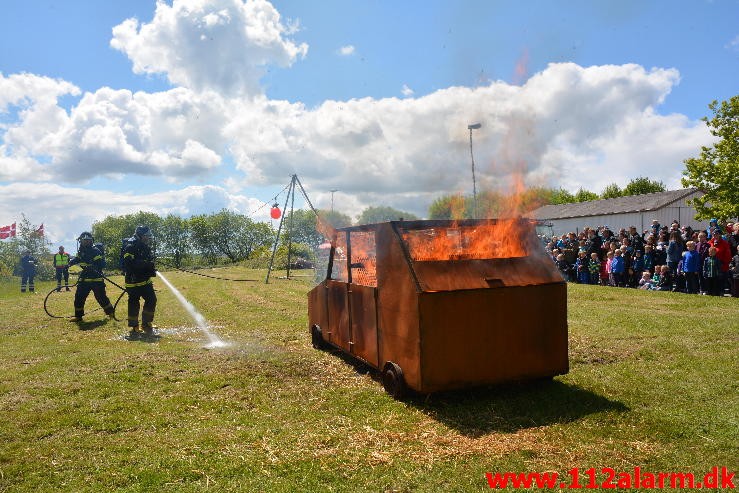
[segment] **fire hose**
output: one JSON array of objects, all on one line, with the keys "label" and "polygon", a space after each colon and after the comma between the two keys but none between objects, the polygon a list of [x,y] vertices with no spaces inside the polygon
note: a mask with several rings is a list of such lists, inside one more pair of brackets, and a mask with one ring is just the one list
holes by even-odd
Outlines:
[{"label": "fire hose", "polygon": [[255,279],[239,279],[227,278],[205,274],[192,270],[178,267],[161,259],[158,259],[159,262],[173,269],[183,272],[204,277],[212,279],[223,280],[227,281],[240,282],[255,282],[260,281]]},{"label": "fire hose", "polygon": [[[208,278],[213,279],[237,282],[256,282],[259,280],[253,279],[237,279],[220,277],[206,274],[176,266],[167,262],[163,262],[162,259],[158,259],[159,262],[173,269],[183,272]],[[127,292],[126,288],[118,284],[102,273],[98,274],[111,284],[121,289],[121,293],[118,297],[113,305],[113,319],[117,321],[122,321],[115,316],[115,312],[120,301]],[[48,316],[52,318],[66,319],[75,318],[72,316],[62,316],[51,313],[48,307],[48,302],[49,298],[54,292],[58,292],[58,288],[53,288],[46,296],[44,300],[44,309]],[[103,309],[99,307],[89,312],[91,313]],[[78,281],[68,287],[76,287],[79,282]],[[78,277],[82,271],[81,271],[77,273]]]},{"label": "fire hose", "polygon": [[[115,312],[119,302],[127,292],[126,288],[121,286],[102,273],[98,273],[105,280],[122,290],[121,294],[118,297],[113,305],[113,319],[117,321],[122,321],[115,316]],[[51,295],[55,292],[59,292],[60,288],[55,286],[45,297],[43,306],[46,313],[50,318],[67,319],[75,318],[72,316],[62,316],[51,313],[48,307],[48,301]],[[102,309],[102,306],[92,310],[88,313],[92,313]],[[79,280],[68,287],[75,287],[79,284]],[[78,276],[83,272],[81,271],[77,273]]]}]

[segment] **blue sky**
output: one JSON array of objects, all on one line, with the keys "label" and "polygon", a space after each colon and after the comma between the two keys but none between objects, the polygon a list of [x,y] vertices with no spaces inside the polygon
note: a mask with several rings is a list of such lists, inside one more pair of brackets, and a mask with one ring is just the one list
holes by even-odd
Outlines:
[{"label": "blue sky", "polygon": [[[514,172],[523,172],[528,184],[600,191],[612,181],[624,186],[631,178],[645,175],[678,189],[683,159],[696,155],[712,139],[699,119],[708,113],[707,103],[736,96],[739,81],[739,1],[411,1],[407,2],[195,0],[157,3],[134,0],[122,2],[29,0],[0,2],[0,154],[1,224],[14,221],[23,213],[36,224],[44,222],[53,241],[67,241],[97,218],[144,209],[188,215],[227,207],[248,214],[281,190],[295,171],[319,207],[329,207],[333,188],[337,209],[354,216],[367,206],[386,204],[424,216],[429,203],[442,193],[470,193],[468,123],[479,120],[484,125],[474,136],[481,188],[505,187]],[[264,208],[254,219],[268,220]]]}]

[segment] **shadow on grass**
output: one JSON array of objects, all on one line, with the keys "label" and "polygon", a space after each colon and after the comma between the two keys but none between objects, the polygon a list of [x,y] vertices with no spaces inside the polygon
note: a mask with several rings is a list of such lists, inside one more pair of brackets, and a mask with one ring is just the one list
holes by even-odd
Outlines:
[{"label": "shadow on grass", "polygon": [[522,429],[576,421],[590,414],[609,411],[624,412],[630,409],[622,403],[576,386],[556,381],[543,380],[543,381],[502,385],[450,392],[440,392],[428,396],[418,395],[410,396],[407,402],[432,418],[441,422],[465,435],[474,437],[494,432],[513,432]]},{"label": "shadow on grass", "polygon": [[[577,386],[550,379],[522,382],[435,393],[426,395],[412,392],[403,400],[425,414],[467,436],[476,437],[495,432],[513,432],[523,429],[575,421],[591,414],[613,411],[624,412],[630,410],[626,405]],[[380,372],[340,350],[330,347],[324,349],[354,368],[358,374],[368,374],[382,387]]]},{"label": "shadow on grass", "polygon": [[77,322],[79,330],[86,331],[92,330],[100,327],[104,325],[108,322],[105,318],[101,320]]}]

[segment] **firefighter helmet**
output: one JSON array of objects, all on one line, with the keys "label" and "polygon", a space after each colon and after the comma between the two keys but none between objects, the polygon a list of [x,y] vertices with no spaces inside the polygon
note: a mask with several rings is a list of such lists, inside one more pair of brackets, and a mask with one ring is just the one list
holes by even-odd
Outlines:
[{"label": "firefighter helmet", "polygon": [[93,244],[93,237],[91,233],[86,231],[81,233],[77,240],[78,240],[78,252],[81,247],[91,247]]},{"label": "firefighter helmet", "polygon": [[153,235],[150,228],[144,225],[140,225],[136,227],[134,236],[137,239],[148,245],[153,239]]}]

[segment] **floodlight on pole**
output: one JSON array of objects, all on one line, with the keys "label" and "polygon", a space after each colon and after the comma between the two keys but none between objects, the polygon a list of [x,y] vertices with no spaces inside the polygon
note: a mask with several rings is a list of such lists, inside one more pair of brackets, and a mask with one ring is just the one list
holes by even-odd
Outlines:
[{"label": "floodlight on pole", "polygon": [[334,193],[340,190],[338,189],[333,189],[329,190],[331,193],[331,210],[333,213],[334,209]]},{"label": "floodlight on pole", "polygon": [[478,214],[477,213],[476,188],[475,170],[475,166],[473,153],[472,142],[472,130],[480,129],[482,125],[480,123],[468,124],[468,128],[470,135],[470,143],[471,165],[472,170],[473,192],[473,218],[477,218]]}]

